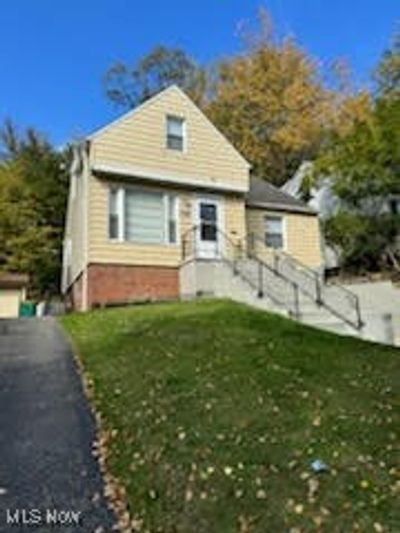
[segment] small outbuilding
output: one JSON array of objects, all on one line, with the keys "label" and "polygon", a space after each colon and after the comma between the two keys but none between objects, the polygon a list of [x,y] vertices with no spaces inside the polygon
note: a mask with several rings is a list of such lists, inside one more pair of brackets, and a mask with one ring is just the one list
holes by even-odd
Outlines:
[{"label": "small outbuilding", "polygon": [[26,290],[29,279],[27,275],[11,273],[0,273],[0,318],[15,318],[19,316],[20,312],[20,305],[26,300]]}]

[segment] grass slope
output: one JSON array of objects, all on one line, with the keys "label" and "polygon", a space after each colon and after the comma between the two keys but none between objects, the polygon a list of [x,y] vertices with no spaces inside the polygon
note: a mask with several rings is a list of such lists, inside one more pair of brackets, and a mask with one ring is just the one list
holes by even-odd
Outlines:
[{"label": "grass slope", "polygon": [[[108,310],[63,317],[62,322],[76,343],[86,370],[94,383],[94,401],[113,434],[109,447],[108,469],[125,485],[131,515],[142,520],[145,531],[224,533],[235,532],[400,531],[399,506],[394,505],[400,489],[395,463],[399,424],[399,405],[394,402],[400,371],[400,351],[307,328],[282,318],[226,301],[205,301]],[[330,473],[316,475],[311,473],[310,462],[318,457],[330,465]]]}]

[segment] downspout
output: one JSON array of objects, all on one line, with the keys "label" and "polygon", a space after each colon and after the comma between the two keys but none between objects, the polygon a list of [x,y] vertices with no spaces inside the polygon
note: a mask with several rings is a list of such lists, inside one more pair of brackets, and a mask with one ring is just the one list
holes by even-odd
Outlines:
[{"label": "downspout", "polygon": [[83,264],[82,287],[82,311],[86,311],[89,309],[88,278],[89,256],[88,243],[89,245],[89,230],[88,226],[89,220],[89,196],[90,162],[90,141],[85,141],[82,145],[82,153],[84,166],[84,170],[83,177],[84,175],[83,200]]}]

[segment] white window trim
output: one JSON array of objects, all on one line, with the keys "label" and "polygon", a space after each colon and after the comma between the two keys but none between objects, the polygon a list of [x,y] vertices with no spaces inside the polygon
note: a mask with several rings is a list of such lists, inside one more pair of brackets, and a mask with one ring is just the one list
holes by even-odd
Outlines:
[{"label": "white window trim", "polygon": [[[167,113],[165,117],[165,145],[168,152],[173,152],[178,154],[186,153],[187,149],[187,125],[186,118],[182,116],[178,115],[170,114]],[[168,119],[176,119],[182,121],[182,150],[178,150],[172,149],[168,147]]]},{"label": "white window trim", "polygon": [[[108,187],[108,210],[107,214],[108,218],[107,230],[108,234],[108,241],[113,242],[124,242],[124,209],[125,191],[123,187],[112,185]],[[117,210],[118,222],[117,237],[110,237],[110,225],[111,203],[111,192],[116,190],[117,204]]]},{"label": "white window trim", "polygon": [[[165,213],[164,218],[164,228],[166,239],[165,244],[169,246],[176,246],[180,245],[180,238],[181,238],[179,230],[180,226],[179,211],[180,213],[179,204],[179,198],[177,194],[171,193],[163,193],[164,213]],[[176,227],[176,242],[169,242],[169,206],[171,197],[175,197],[175,204],[174,215]]]},{"label": "white window trim", "polygon": [[180,198],[177,193],[176,195],[175,193],[175,210],[176,230],[176,241],[175,246],[180,246],[181,244],[180,221]]},{"label": "white window trim", "polygon": [[[278,214],[272,213],[268,213],[264,215],[264,242],[265,246],[269,249],[273,249],[277,251],[281,250],[285,252],[287,251],[287,223],[286,216]],[[267,219],[269,218],[280,218],[282,222],[282,247],[280,248],[274,248],[270,246],[267,246],[265,237],[267,233],[268,220]]]},{"label": "white window trim", "polygon": [[187,139],[187,122],[185,118],[183,118],[183,125],[182,129],[183,139],[183,146],[182,153],[186,153],[187,151],[188,140]]},{"label": "white window trim", "polygon": [[118,187],[117,191],[117,198],[118,220],[118,242],[124,242],[125,240],[125,187]]},{"label": "white window trim", "polygon": [[[180,224],[180,199],[178,194],[171,192],[171,193],[160,191],[150,191],[146,189],[131,185],[118,185],[108,187],[109,195],[107,216],[110,217],[110,191],[114,189],[117,192],[118,233],[118,238],[110,238],[109,231],[109,224],[107,228],[108,234],[108,241],[112,243],[122,243],[130,245],[161,246],[168,246],[177,247],[181,245]],[[162,200],[164,211],[164,227],[165,241],[160,243],[127,240],[125,237],[125,194],[127,189],[143,192],[155,192],[162,195]],[[168,207],[169,201],[168,197],[175,197],[175,210],[176,232],[176,242],[169,242],[169,216]]]}]

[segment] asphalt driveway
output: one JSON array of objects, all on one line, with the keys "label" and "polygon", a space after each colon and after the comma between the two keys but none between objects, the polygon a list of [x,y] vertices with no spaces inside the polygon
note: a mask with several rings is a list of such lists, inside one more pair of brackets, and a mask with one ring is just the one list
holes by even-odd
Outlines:
[{"label": "asphalt driveway", "polygon": [[97,463],[91,452],[94,435],[94,422],[84,396],[69,346],[55,320],[50,318],[37,319],[0,320],[0,532],[30,531],[53,532],[111,532],[115,519],[104,502],[102,480]]}]

